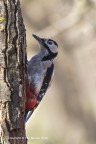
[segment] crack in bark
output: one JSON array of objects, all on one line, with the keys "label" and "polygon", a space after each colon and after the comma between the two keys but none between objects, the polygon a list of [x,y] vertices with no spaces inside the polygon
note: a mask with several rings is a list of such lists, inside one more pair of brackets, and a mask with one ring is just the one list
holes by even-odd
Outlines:
[{"label": "crack in bark", "polygon": [[[3,50],[1,52],[3,58],[0,60],[4,61],[0,64],[0,71],[2,68],[3,72],[2,77],[3,75],[2,82],[3,86],[0,86],[0,87],[4,89],[5,87],[5,92],[0,91],[2,96],[1,95],[0,101],[0,105],[2,116],[1,114],[2,119],[1,124],[2,134],[1,132],[2,141],[6,144],[25,144],[26,142],[27,141],[22,141],[22,136],[25,137],[24,124],[24,119],[23,115],[24,111],[24,107],[25,101],[24,103],[25,93],[25,82],[26,62],[26,38],[25,29],[21,13],[19,0],[2,0],[4,12],[3,14],[5,19],[4,28],[5,30],[0,34],[2,34],[4,38],[2,42],[3,46]],[[21,140],[11,140],[10,137],[13,137],[14,139],[14,135],[16,137],[21,137]],[[22,81],[22,82],[20,85],[19,82]],[[4,63],[3,65],[1,64]],[[19,66],[20,64],[20,68]],[[3,97],[3,101],[2,99]]]},{"label": "crack in bark", "polygon": [[8,34],[7,30],[8,22],[8,14],[7,5],[4,0],[3,0],[5,8],[6,15],[6,19],[5,30],[6,35],[5,36],[5,47],[4,56],[5,62],[4,75],[4,80],[9,88],[10,88],[8,81],[6,80],[7,76],[7,57],[6,52],[8,48]]}]

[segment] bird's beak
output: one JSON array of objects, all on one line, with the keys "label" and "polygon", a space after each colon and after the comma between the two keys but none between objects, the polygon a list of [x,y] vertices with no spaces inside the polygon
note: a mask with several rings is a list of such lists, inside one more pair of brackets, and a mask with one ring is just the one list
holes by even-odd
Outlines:
[{"label": "bird's beak", "polygon": [[32,34],[35,39],[39,42],[39,44],[43,45],[45,41],[45,39],[39,37],[33,34]]}]

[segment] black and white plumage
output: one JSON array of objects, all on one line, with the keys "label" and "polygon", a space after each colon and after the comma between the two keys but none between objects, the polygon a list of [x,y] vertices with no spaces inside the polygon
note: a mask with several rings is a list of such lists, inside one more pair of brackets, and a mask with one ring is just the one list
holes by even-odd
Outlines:
[{"label": "black and white plumage", "polygon": [[58,52],[58,44],[53,40],[49,39],[41,38],[35,35],[32,36],[38,41],[40,48],[40,52],[33,57],[32,57],[28,63],[28,74],[26,82],[26,100],[25,117],[25,121],[29,121],[28,120],[33,112],[40,102],[45,94],[48,88],[51,83],[54,73],[54,58],[57,56]]}]

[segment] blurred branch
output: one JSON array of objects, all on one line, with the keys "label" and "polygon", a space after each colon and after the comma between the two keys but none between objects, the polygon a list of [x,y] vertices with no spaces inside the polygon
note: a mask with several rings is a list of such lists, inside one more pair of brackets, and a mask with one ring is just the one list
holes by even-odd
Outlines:
[{"label": "blurred branch", "polygon": [[52,24],[44,29],[41,30],[37,32],[39,35],[43,35],[44,37],[45,34],[50,37],[54,37],[63,31],[65,31],[69,29],[78,23],[79,19],[77,12],[74,10],[71,12],[69,12],[71,13],[67,16]]}]

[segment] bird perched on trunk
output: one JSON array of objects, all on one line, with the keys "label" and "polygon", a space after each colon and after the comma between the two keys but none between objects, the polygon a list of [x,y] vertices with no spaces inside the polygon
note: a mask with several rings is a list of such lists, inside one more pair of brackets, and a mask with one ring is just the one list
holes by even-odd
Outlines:
[{"label": "bird perched on trunk", "polygon": [[25,122],[27,122],[30,117],[31,116],[33,112],[39,104],[46,92],[50,84],[51,84],[54,73],[54,60],[56,57],[58,53],[58,45],[54,40],[50,39],[41,38],[35,35],[32,36],[38,41],[40,48],[40,52],[38,53],[34,56],[28,61],[28,73],[26,81],[26,95],[25,112]]}]

